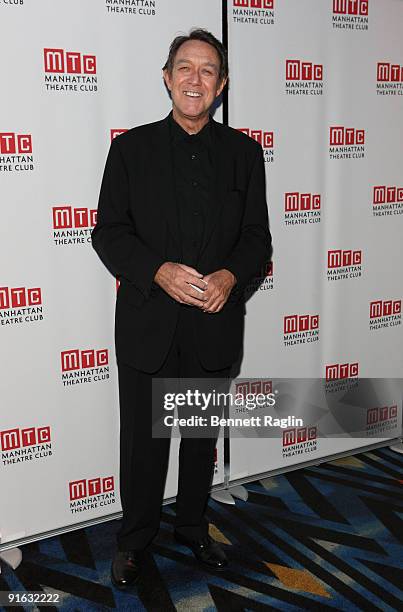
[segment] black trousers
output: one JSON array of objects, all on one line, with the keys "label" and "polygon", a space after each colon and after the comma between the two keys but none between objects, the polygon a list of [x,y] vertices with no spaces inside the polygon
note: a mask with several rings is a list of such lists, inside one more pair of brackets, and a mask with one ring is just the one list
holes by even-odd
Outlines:
[{"label": "black trousers", "polygon": [[[123,515],[121,527],[117,534],[118,550],[141,550],[149,544],[159,529],[161,508],[169,458],[170,438],[152,438],[152,416],[151,399],[153,377],[172,378],[227,378],[229,382],[230,367],[209,372],[203,368],[197,356],[194,335],[192,307],[181,305],[177,326],[172,344],[164,364],[156,373],[150,374],[132,368],[118,362],[120,409],[120,493]],[[175,527],[178,532],[192,539],[199,539],[207,534],[208,524],[204,516],[214,470],[214,454],[217,436],[206,438],[181,438],[179,454],[179,469]]]}]

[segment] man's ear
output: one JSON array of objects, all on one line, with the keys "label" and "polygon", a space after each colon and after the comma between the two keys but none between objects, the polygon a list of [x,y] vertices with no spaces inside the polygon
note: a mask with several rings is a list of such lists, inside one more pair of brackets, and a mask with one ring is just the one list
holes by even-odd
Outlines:
[{"label": "man's ear", "polygon": [[169,72],[165,69],[164,71],[163,69],[163,77],[165,84],[169,91],[171,91],[171,80]]},{"label": "man's ear", "polygon": [[228,78],[229,77],[225,77],[220,83],[217,89],[216,96],[217,97],[221,94],[227,82]]}]

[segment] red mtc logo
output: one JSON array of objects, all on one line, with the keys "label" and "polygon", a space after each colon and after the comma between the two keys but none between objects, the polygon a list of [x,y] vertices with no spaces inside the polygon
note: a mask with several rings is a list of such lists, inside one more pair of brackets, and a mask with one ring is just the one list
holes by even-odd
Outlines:
[{"label": "red mtc logo", "polygon": [[300,60],[286,60],[286,80],[323,80],[323,64],[313,64],[312,62],[308,62]]},{"label": "red mtc logo", "polygon": [[283,447],[289,446],[300,443],[317,439],[317,428],[314,426],[308,426],[310,427],[292,428],[288,429],[283,432]]},{"label": "red mtc logo", "polygon": [[263,277],[272,277],[273,275],[273,262],[271,261],[263,265],[260,276]]},{"label": "red mtc logo", "polygon": [[111,129],[110,132],[111,141],[115,138],[121,134],[126,133],[124,132],[129,131],[126,129]]},{"label": "red mtc logo", "polygon": [[284,334],[286,334],[304,331],[315,330],[319,328],[319,315],[291,315],[287,316],[284,316]]},{"label": "red mtc logo", "polygon": [[41,289],[39,288],[30,288],[20,287],[16,288],[0,287],[0,309],[16,308],[30,306],[37,306],[42,304]]},{"label": "red mtc logo", "polygon": [[378,300],[370,302],[370,318],[376,318],[385,316],[396,315],[401,314],[401,300]]},{"label": "red mtc logo", "polygon": [[397,405],[371,408],[367,410],[367,424],[370,425],[396,418],[398,412]]},{"label": "red mtc logo", "polygon": [[247,381],[236,383],[235,387],[236,391],[236,395],[242,395],[244,398],[249,395],[263,394],[267,395],[272,393],[272,380],[253,380],[251,381]]},{"label": "red mtc logo", "polygon": [[368,0],[333,0],[333,13],[344,14],[355,15],[368,16]]},{"label": "red mtc logo", "polygon": [[328,268],[331,269],[335,268],[348,266],[353,265],[360,265],[362,262],[362,250],[353,251],[351,250],[328,250]]},{"label": "red mtc logo", "polygon": [[378,62],[377,67],[377,82],[403,82],[403,66],[391,64],[387,62]]},{"label": "red mtc logo", "polygon": [[233,6],[237,7],[252,8],[274,9],[274,0],[233,0]]},{"label": "red mtc logo", "polygon": [[0,449],[3,451],[13,450],[18,448],[32,446],[43,443],[49,442],[51,439],[50,426],[44,427],[33,427],[21,429],[17,428],[3,431],[0,432]]},{"label": "red mtc logo", "polygon": [[44,48],[44,60],[45,72],[50,73],[84,74],[96,74],[96,56],[92,55],[83,55],[77,52],[68,52],[60,49]]},{"label": "red mtc logo", "polygon": [[63,207],[53,207],[53,229],[82,228],[94,227],[96,225],[97,215],[97,209],[79,208],[73,208],[70,206],[65,206]]},{"label": "red mtc logo", "polygon": [[333,380],[350,378],[358,376],[359,367],[359,363],[345,363],[343,364],[334,364],[326,366],[326,381]]},{"label": "red mtc logo", "polygon": [[84,350],[75,349],[77,350],[61,351],[61,366],[63,372],[97,367],[102,367],[108,365],[108,349],[103,349],[95,351],[94,349]]},{"label": "red mtc logo", "polygon": [[17,134],[13,132],[4,132],[0,134],[0,154],[25,154],[32,153],[32,139],[31,135],[25,134]]},{"label": "red mtc logo", "polygon": [[109,477],[89,479],[85,479],[69,482],[69,490],[70,500],[74,500],[84,498],[88,496],[92,496],[110,492],[114,490],[114,476],[109,476]]},{"label": "red mtc logo", "polygon": [[238,131],[244,133],[248,136],[255,140],[264,148],[274,148],[274,132],[270,132],[259,130],[254,130],[247,128],[238,128]]},{"label": "red mtc logo", "polygon": [[330,128],[330,146],[354,145],[363,145],[365,141],[365,130],[360,130],[353,128],[346,128],[342,126],[334,126]]},{"label": "red mtc logo", "polygon": [[375,205],[387,203],[392,203],[403,202],[403,189],[401,186],[400,188],[393,186],[388,187],[386,186],[374,186],[373,195],[373,204]]},{"label": "red mtc logo", "polygon": [[321,208],[321,196],[318,194],[314,194],[294,192],[285,193],[285,211],[288,212],[310,210],[317,210]]}]

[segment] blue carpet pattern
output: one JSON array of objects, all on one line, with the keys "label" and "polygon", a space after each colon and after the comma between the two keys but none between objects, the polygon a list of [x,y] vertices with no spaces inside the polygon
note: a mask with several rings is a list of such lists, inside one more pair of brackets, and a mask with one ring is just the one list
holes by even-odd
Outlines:
[{"label": "blue carpet pattern", "polygon": [[[388,449],[380,449],[278,476],[248,485],[249,498],[247,502],[237,500],[235,506],[222,505],[210,500],[208,513],[211,535],[221,543],[231,561],[231,568],[219,574],[200,569],[189,550],[172,540],[174,505],[164,507],[160,531],[147,556],[145,571],[136,589],[124,593],[112,587],[110,581],[110,564],[115,548],[115,534],[120,523],[112,521],[24,546],[22,563],[15,572],[2,562],[0,590],[25,590],[61,593],[62,603],[57,607],[39,607],[35,610],[92,611],[100,610],[230,612],[271,610],[300,611],[379,611],[402,610],[403,588],[403,544],[402,513],[403,457]],[[7,610],[33,610],[23,606]]]}]

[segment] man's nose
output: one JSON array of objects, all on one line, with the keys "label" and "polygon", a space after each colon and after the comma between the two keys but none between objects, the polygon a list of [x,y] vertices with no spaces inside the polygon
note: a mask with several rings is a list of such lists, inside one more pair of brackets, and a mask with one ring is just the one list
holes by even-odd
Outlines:
[{"label": "man's nose", "polygon": [[200,71],[196,69],[194,70],[193,70],[190,76],[190,82],[195,85],[197,85],[201,83],[201,78]]}]

